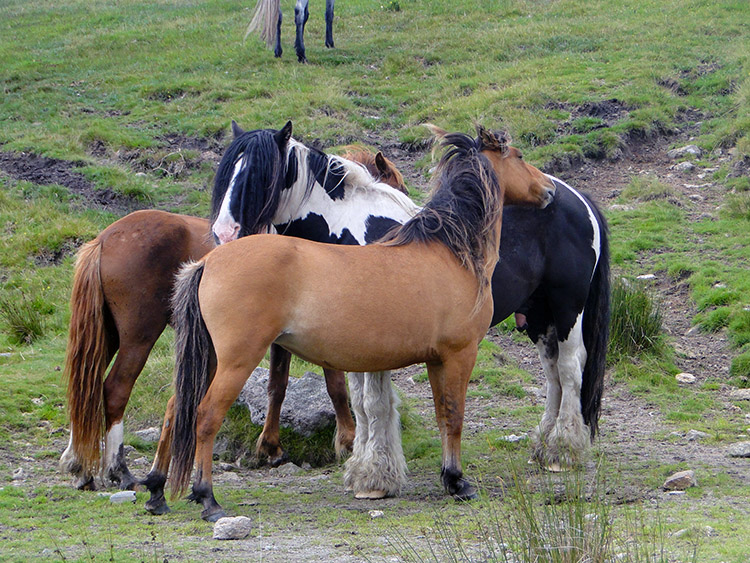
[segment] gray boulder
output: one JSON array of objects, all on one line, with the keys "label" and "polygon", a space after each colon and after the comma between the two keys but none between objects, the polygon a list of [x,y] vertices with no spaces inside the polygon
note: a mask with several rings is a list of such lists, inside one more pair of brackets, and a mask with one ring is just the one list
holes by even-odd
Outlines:
[{"label": "gray boulder", "polygon": [[[327,393],[324,377],[308,371],[299,379],[290,377],[280,416],[280,424],[304,436],[310,436],[318,430],[335,424],[335,413],[330,399]],[[263,425],[266,419],[268,395],[267,390],[269,370],[257,367],[244,386],[236,403],[247,408],[250,412],[251,420],[254,424]]]}]

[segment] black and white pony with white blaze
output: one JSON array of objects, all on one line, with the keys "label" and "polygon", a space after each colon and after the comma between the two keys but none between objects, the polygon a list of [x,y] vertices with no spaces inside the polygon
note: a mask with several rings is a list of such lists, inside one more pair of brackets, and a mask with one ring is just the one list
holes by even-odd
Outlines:
[{"label": "black and white pony with white blaze", "polygon": [[[260,30],[260,36],[269,48],[274,48],[275,57],[281,57],[283,50],[281,46],[281,26],[283,18],[280,5],[280,0],[258,0],[254,14],[245,34],[245,38],[254,31]],[[296,30],[295,49],[298,58],[298,62],[303,63],[307,62],[304,40],[304,29],[309,17],[309,0],[296,0],[295,9],[295,26]],[[333,32],[334,0],[326,0],[325,16],[326,28],[325,47],[334,48]]]}]

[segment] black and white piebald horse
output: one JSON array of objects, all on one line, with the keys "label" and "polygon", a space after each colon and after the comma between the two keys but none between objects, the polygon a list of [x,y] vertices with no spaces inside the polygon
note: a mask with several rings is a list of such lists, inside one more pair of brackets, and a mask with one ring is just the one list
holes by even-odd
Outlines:
[{"label": "black and white piebald horse", "polygon": [[[281,34],[282,14],[279,0],[258,0],[253,18],[250,23],[245,34],[245,38],[251,33],[260,29],[260,35],[269,48],[274,48],[275,57],[281,57],[283,51],[281,45]],[[296,0],[295,9],[295,23],[296,31],[295,48],[299,63],[307,63],[304,39],[304,29],[309,17],[308,5],[310,0]],[[334,48],[333,34],[334,0],[326,0],[325,18],[326,24],[326,32],[325,47]]]}]

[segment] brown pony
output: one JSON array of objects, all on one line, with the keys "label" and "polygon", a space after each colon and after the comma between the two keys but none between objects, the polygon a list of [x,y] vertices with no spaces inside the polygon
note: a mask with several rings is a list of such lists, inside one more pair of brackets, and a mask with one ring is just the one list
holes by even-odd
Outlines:
[{"label": "brown pony", "polygon": [[[71,435],[69,444],[60,461],[61,469],[75,475],[78,489],[95,489],[94,473],[102,465],[104,478],[125,489],[132,488],[136,482],[126,465],[123,449],[123,415],[134,384],[140,374],[155,343],[171,319],[170,299],[174,277],[183,262],[198,259],[215,247],[208,220],[156,210],[136,211],[114,223],[80,249],[77,259],[70,303],[71,317],[65,367]],[[327,389],[334,403],[337,420],[336,452],[350,451],[354,438],[354,423],[348,406],[344,375],[326,369]],[[281,378],[277,376],[269,379],[269,414],[259,445],[259,453],[278,463],[284,460],[279,440],[278,416],[285,389],[280,387]],[[361,163],[374,178],[406,193],[403,177],[392,162],[379,152],[375,155],[360,147],[345,147],[343,158]],[[288,356],[283,350],[271,357],[271,373],[288,372]],[[101,462],[100,441],[105,438],[105,452]],[[105,379],[106,370],[116,353],[115,361]],[[241,131],[233,124],[235,134]]]},{"label": "brown pony", "polygon": [[[202,518],[213,522],[225,514],[213,496],[211,472],[214,439],[227,411],[270,345],[274,343],[317,365],[353,372],[378,372],[426,362],[443,446],[442,481],[447,491],[458,498],[473,498],[476,490],[461,476],[460,445],[466,390],[479,345],[493,317],[488,284],[498,257],[503,202],[539,201],[535,191],[555,189],[543,174],[522,162],[503,139],[480,132],[479,140],[460,134],[447,135],[444,142],[451,147],[441,161],[436,188],[426,207],[382,242],[362,247],[326,245],[289,237],[262,235],[244,238],[217,248],[201,261],[183,267],[175,287],[176,369],[172,455],[172,490],[176,495],[187,488],[195,460],[196,477],[190,499],[203,504]],[[349,484],[357,492],[371,487],[369,469],[353,468]],[[387,495],[400,491],[404,470],[387,471],[396,481],[379,485]],[[378,460],[372,467],[377,469],[402,460]],[[479,151],[492,152],[489,159]]]}]

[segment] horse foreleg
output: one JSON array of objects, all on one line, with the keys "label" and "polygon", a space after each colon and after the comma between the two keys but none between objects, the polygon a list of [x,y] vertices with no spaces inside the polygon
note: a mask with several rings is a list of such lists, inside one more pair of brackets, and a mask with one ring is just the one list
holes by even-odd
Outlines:
[{"label": "horse foreleg", "polygon": [[137,482],[127,467],[124,453],[123,436],[124,432],[123,421],[123,415],[134,385],[144,366],[151,350],[161,331],[153,338],[147,338],[138,344],[122,342],[116,359],[104,383],[105,423],[105,447],[103,463],[103,478],[118,484],[122,490],[132,489]]},{"label": "horse foreleg", "polygon": [[173,395],[168,402],[155,458],[149,473],[140,483],[148,489],[151,495],[145,506],[147,511],[155,515],[162,515],[170,511],[165,499],[164,490],[171,458],[172,426],[174,418],[174,404],[175,398]]},{"label": "horse foreleg", "polygon": [[325,46],[328,48],[333,48],[334,46],[333,34],[334,4],[334,0],[327,0],[326,3],[325,19],[326,23],[326,35]]},{"label": "horse foreleg", "polygon": [[476,489],[463,477],[461,462],[461,437],[465,406],[465,399],[471,372],[476,360],[477,348],[469,348],[439,364],[434,363],[427,365],[429,379],[432,389],[437,421],[441,436],[442,456],[441,481],[446,491],[458,500],[469,500],[477,497]]},{"label": "horse foreleg", "polygon": [[295,7],[295,21],[296,31],[295,48],[299,63],[307,63],[304,41],[304,29],[309,17],[309,12],[308,8],[309,0],[297,0]]},{"label": "horse foreleg", "polygon": [[559,411],[554,427],[550,433],[547,441],[548,445],[547,460],[565,466],[573,466],[581,462],[582,457],[590,443],[590,429],[584,422],[581,410],[581,399],[582,374],[586,359],[586,352],[582,336],[582,315],[579,315],[576,323],[569,333],[567,339],[558,343],[558,370],[560,382],[560,387],[562,392]]},{"label": "horse foreleg", "polygon": [[345,373],[341,371],[328,369],[324,369],[326,387],[334,408],[336,419],[335,449],[337,458],[341,458],[343,454],[352,452],[353,444],[355,437],[355,426],[349,406],[348,396],[346,388],[346,380]]},{"label": "horse foreleg", "polygon": [[[365,374],[361,405],[367,420],[367,440],[360,440],[359,449],[355,439],[355,454],[347,463],[347,473],[345,477],[345,484],[355,490],[355,498],[380,498],[398,494],[406,481],[406,464],[402,450],[398,406],[400,402],[397,394],[390,382],[390,372],[375,372]],[[360,435],[360,421],[358,416],[357,434]]]},{"label": "horse foreleg", "polygon": [[256,443],[256,455],[267,457],[270,465],[274,467],[281,465],[289,460],[289,455],[281,448],[279,427],[281,407],[284,400],[288,382],[291,353],[274,343],[270,350],[270,365],[268,387],[268,404],[266,417],[263,430]]}]

